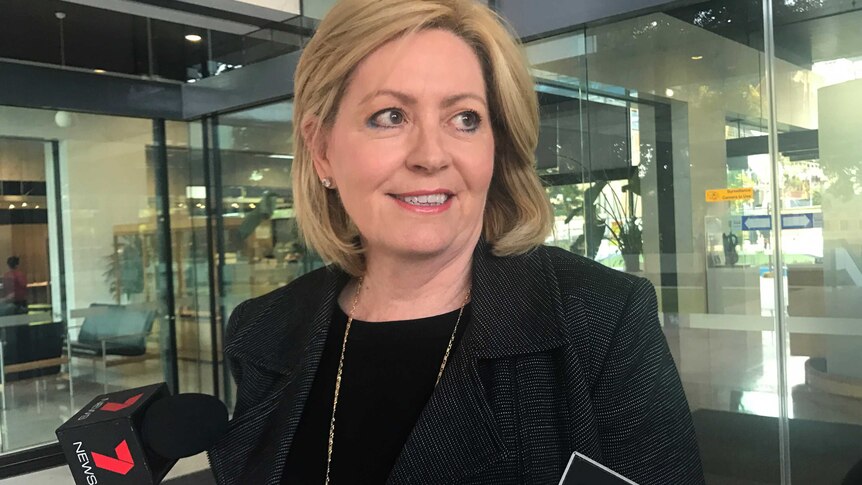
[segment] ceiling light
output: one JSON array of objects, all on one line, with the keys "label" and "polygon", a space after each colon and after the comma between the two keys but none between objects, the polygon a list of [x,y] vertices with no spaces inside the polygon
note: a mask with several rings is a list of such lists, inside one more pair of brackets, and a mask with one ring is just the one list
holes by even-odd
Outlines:
[{"label": "ceiling light", "polygon": [[15,209],[15,205],[14,204],[10,204],[9,207],[9,209]]},{"label": "ceiling light", "polygon": [[701,55],[694,55],[696,56],[691,56],[691,59],[694,60],[699,60],[703,59],[703,56]]},{"label": "ceiling light", "polygon": [[22,207],[28,207],[28,204],[25,202],[23,202],[22,205]]},{"label": "ceiling light", "polygon": [[100,74],[105,73],[106,71],[102,69],[94,69],[94,72]]},{"label": "ceiling light", "polygon": [[669,97],[673,97],[674,93],[673,89],[667,88],[665,92],[666,96]]},{"label": "ceiling light", "polygon": [[40,207],[41,206],[37,205],[36,204],[35,209],[39,209]]},{"label": "ceiling light", "polygon": [[267,156],[270,158],[294,160],[294,156],[292,155],[272,154],[271,154]]},{"label": "ceiling light", "polygon": [[195,34],[189,34],[185,36],[186,41],[187,40],[196,43],[201,41],[202,39],[201,35]]},{"label": "ceiling light", "polygon": [[256,208],[256,204],[252,203],[251,204],[250,202],[249,207],[253,209]]}]

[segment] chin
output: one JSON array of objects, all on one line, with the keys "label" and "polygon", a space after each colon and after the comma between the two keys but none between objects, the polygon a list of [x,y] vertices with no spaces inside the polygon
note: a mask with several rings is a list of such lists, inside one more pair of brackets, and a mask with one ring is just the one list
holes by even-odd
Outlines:
[{"label": "chin", "polygon": [[446,252],[455,242],[455,238],[444,234],[434,233],[417,232],[398,241],[394,241],[390,248],[404,255],[411,255],[418,258],[427,257],[432,257]]}]

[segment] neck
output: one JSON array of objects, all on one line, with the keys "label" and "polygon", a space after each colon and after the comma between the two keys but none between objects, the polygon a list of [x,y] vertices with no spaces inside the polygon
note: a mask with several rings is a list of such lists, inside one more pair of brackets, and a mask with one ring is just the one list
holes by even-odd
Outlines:
[{"label": "neck", "polygon": [[[459,308],[464,304],[466,293],[470,285],[473,247],[425,260],[401,258],[378,254],[366,253],[366,269],[359,298],[354,315],[356,319],[368,321],[386,321],[415,319],[445,313]],[[343,291],[339,300],[342,309],[350,313],[359,280],[353,280]]]}]

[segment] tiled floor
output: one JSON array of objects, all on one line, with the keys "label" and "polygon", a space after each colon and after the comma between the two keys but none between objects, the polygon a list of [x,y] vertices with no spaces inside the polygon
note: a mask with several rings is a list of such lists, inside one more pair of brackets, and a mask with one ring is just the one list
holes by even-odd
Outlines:
[{"label": "tiled floor", "polygon": [[[666,332],[691,408],[739,412],[768,416],[779,416],[778,375],[775,347],[772,332],[699,329],[682,328]],[[862,400],[829,394],[806,385],[805,364],[809,357],[794,355],[788,359],[788,385],[791,391],[790,417],[862,425]]]}]

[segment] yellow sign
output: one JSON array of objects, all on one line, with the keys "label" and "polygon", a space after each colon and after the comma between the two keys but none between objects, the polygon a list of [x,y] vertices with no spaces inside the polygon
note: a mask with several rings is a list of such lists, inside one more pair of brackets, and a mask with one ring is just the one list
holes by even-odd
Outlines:
[{"label": "yellow sign", "polygon": [[748,200],[754,198],[754,188],[734,188],[732,189],[721,189],[707,190],[705,198],[706,202],[716,202],[738,200]]}]

